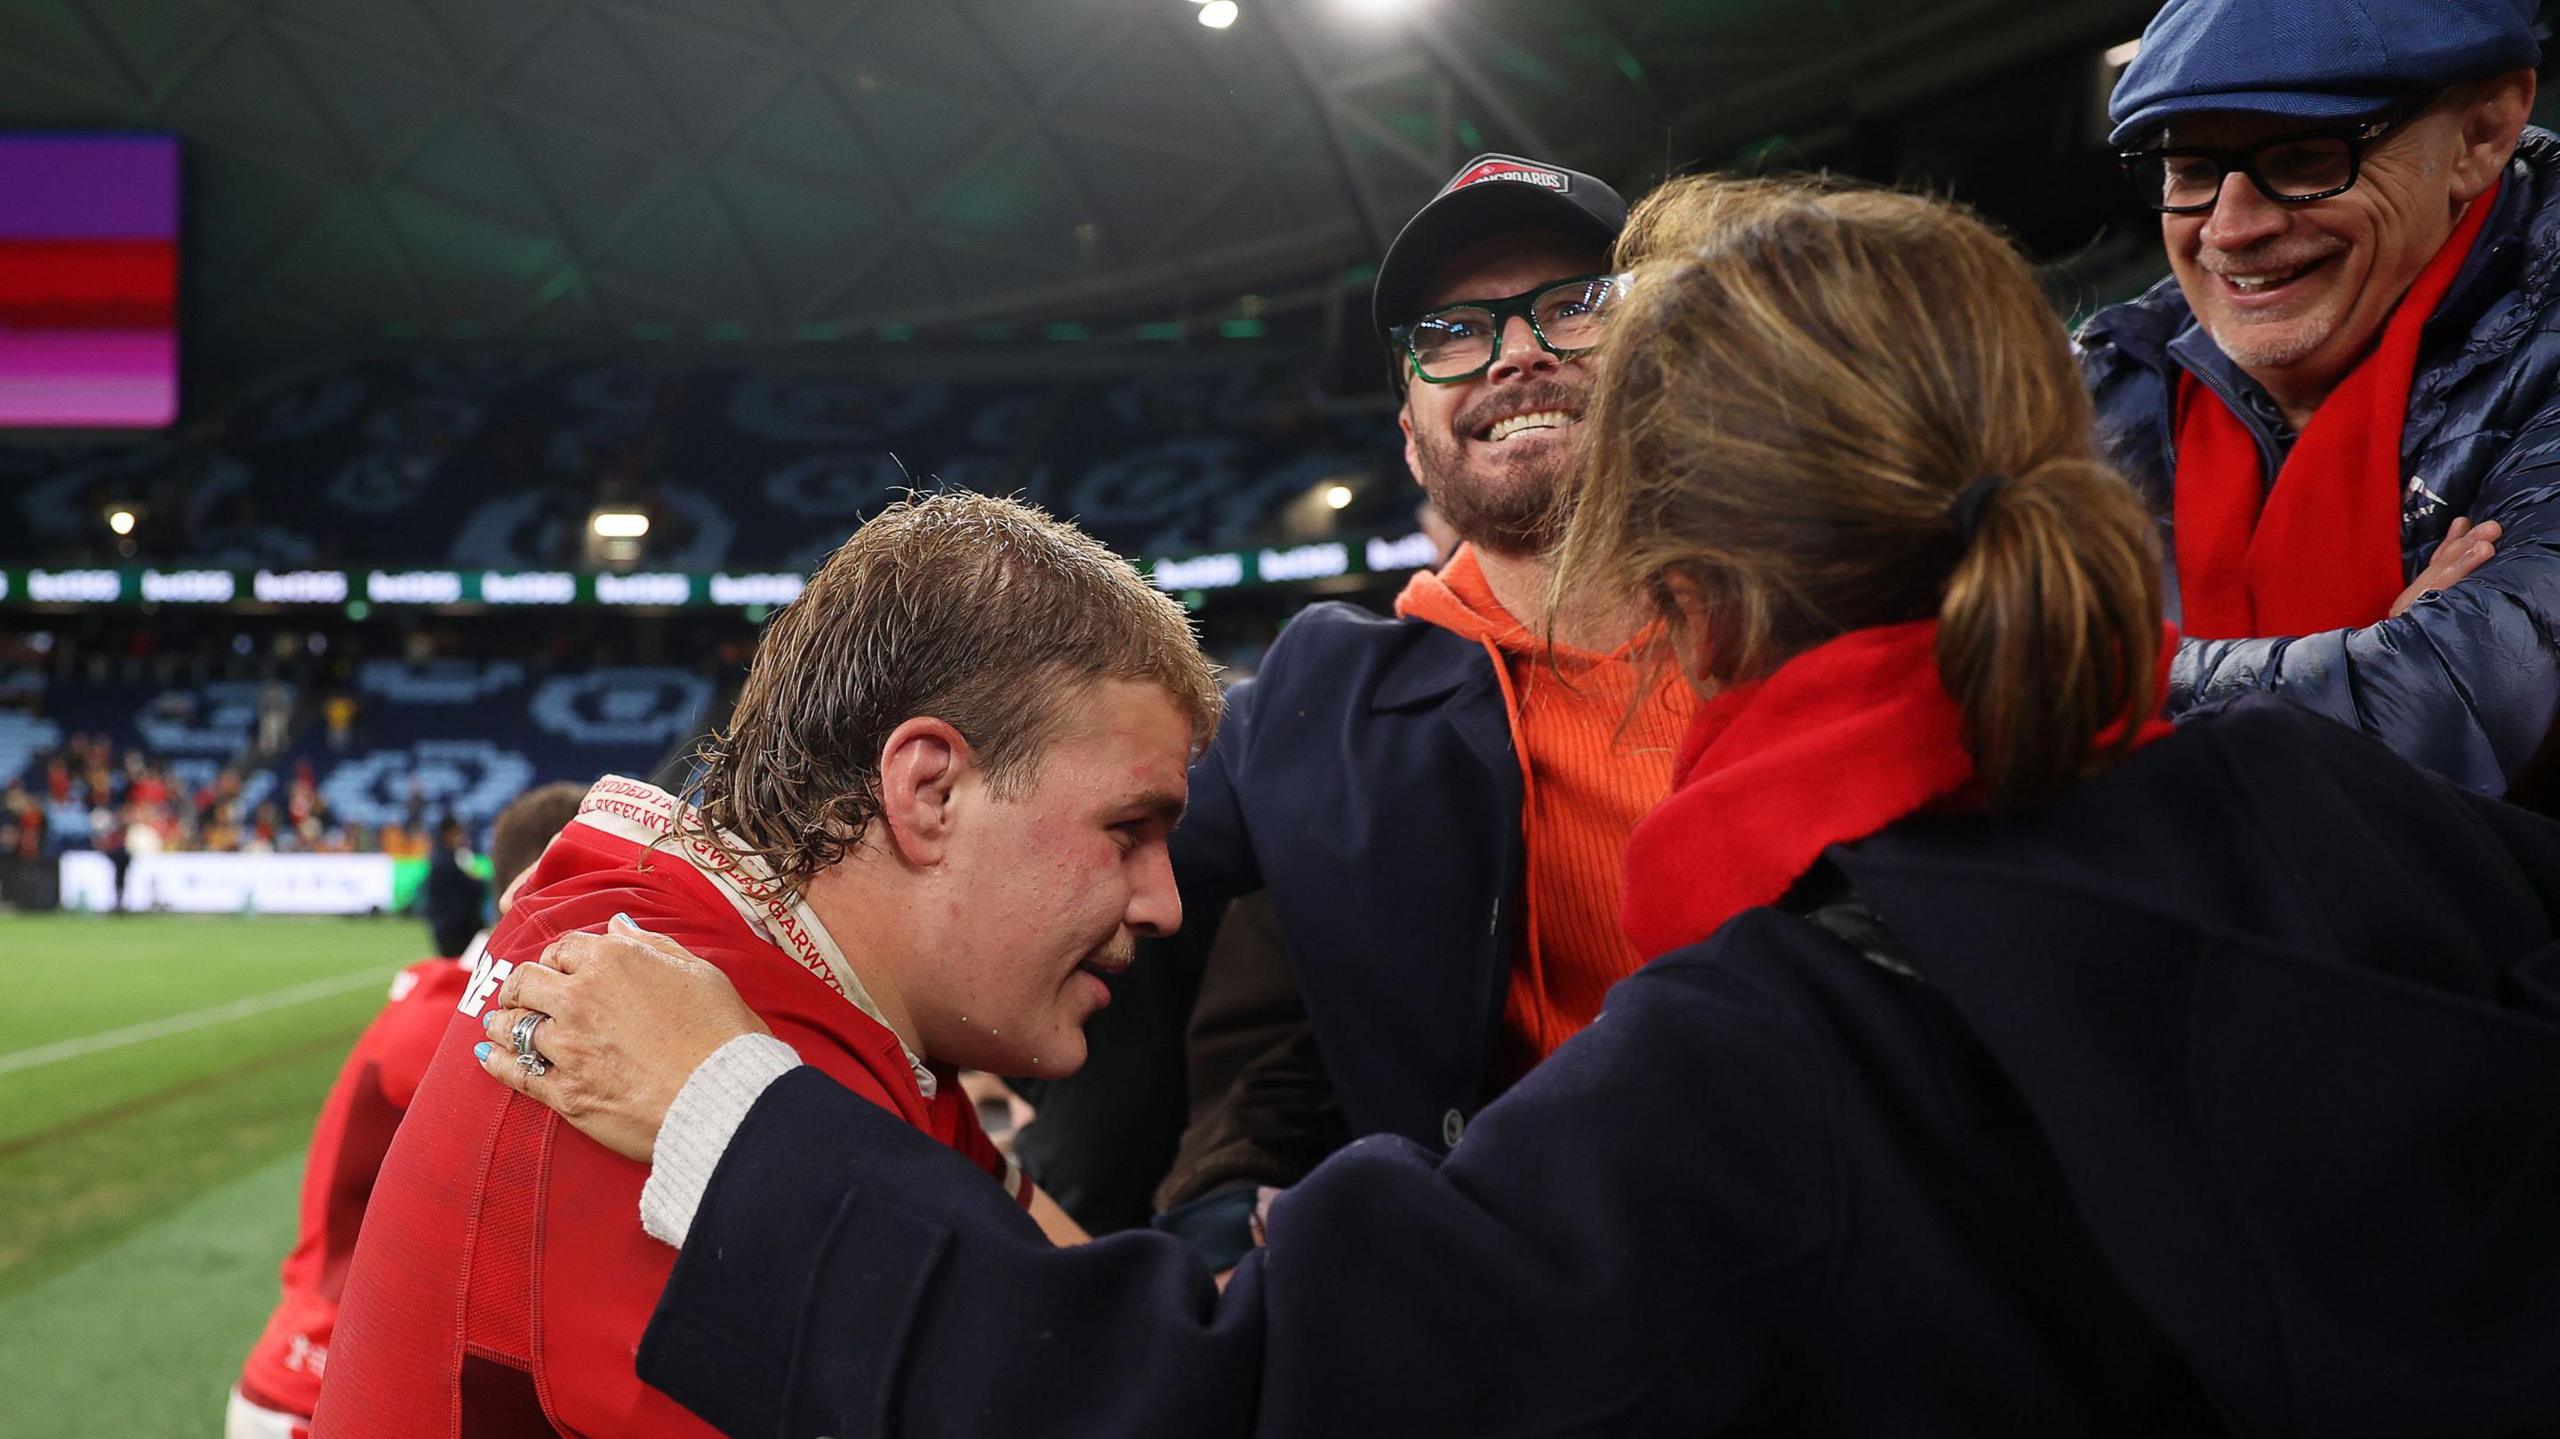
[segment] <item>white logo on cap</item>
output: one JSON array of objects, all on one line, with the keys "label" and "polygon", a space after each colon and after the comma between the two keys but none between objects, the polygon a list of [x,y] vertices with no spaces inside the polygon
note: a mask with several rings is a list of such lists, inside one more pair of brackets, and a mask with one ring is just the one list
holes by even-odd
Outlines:
[{"label": "white logo on cap", "polygon": [[1489,158],[1473,166],[1450,182],[1443,194],[1483,182],[1500,180],[1530,184],[1559,193],[1569,192],[1571,179],[1565,173],[1515,160]]}]

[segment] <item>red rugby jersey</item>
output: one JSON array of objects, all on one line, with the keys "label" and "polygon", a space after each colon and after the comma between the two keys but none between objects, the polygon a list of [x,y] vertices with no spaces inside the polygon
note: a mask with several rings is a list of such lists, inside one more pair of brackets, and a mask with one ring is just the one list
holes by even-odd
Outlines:
[{"label": "red rugby jersey", "polygon": [[714,1431],[635,1376],[635,1352],[675,1253],[642,1232],[637,1207],[647,1170],[588,1141],[549,1110],[481,1074],[471,1048],[482,1038],[477,1018],[514,964],[534,959],[558,934],[602,930],[618,912],[721,967],[764,1021],[806,1061],[972,1159],[1026,1204],[1030,1187],[989,1142],[952,1074],[923,1068],[879,1019],[840,951],[805,905],[785,902],[764,871],[675,832],[679,804],[656,787],[610,776],[592,789],[577,819],[548,848],[486,949],[387,1158],[356,1250],[314,1432],[321,1439],[374,1435],[701,1435]]},{"label": "red rugby jersey", "polygon": [[478,952],[477,946],[461,961],[433,958],[407,967],[394,979],[386,1004],[359,1037],[331,1088],[314,1127],[301,1191],[297,1242],[280,1267],[281,1300],[244,1364],[239,1389],[254,1404],[308,1418],[316,1405],[346,1277],[362,1218],[386,1152],[451,1019]]}]

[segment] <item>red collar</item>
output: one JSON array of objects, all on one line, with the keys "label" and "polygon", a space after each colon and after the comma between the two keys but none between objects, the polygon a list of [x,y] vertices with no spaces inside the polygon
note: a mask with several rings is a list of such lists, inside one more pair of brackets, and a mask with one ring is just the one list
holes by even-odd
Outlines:
[{"label": "red collar", "polygon": [[[1636,828],[1627,848],[1622,924],[1640,953],[1648,957],[1703,940],[1739,912],[1777,901],[1832,845],[1859,840],[1926,808],[1978,806],[1973,762],[1961,739],[1962,714],[1942,686],[1936,659],[1936,620],[1856,630],[1795,657],[1766,679],[1728,689],[1701,707],[1678,756],[1673,793]],[[2172,732],[2167,720],[2153,716],[2136,732],[2136,747]],[[2160,661],[2162,694],[2177,634],[2167,629]]]}]

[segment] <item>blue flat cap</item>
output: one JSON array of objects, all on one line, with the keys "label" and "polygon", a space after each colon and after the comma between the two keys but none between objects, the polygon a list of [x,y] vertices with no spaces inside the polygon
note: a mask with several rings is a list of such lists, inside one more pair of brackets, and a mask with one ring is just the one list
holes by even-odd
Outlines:
[{"label": "blue flat cap", "polygon": [[2178,115],[2210,111],[2237,111],[2299,118],[2313,125],[2370,115],[2414,93],[2535,66],[2541,53],[2533,28],[2535,0],[2170,0],[2152,20],[2110,100],[2111,144],[2126,145]]}]

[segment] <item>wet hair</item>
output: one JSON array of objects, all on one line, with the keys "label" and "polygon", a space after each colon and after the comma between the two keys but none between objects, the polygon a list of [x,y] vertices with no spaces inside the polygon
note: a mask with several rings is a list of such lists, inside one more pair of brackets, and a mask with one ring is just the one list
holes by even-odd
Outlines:
[{"label": "wet hair", "polygon": [[692,796],[718,843],[766,862],[784,884],[795,887],[858,845],[881,807],[879,760],[889,734],[912,717],[939,717],[965,737],[999,798],[1027,793],[1040,755],[1072,702],[1101,680],[1143,681],[1159,686],[1190,721],[1195,752],[1212,738],[1221,713],[1220,691],[1181,607],[1092,537],[1026,503],[951,491],[895,503],[861,526],[813,575],[801,595],[770,620],[727,727],[704,743]]},{"label": "wet hair", "polygon": [[[1994,808],[2035,805],[2120,754],[2092,755],[2096,736],[2123,717],[2155,709],[2162,595],[2157,534],[2135,491],[2097,458],[2091,410],[2061,324],[2016,248],[1966,209],[1926,197],[1836,183],[1691,179],[1639,206],[1620,256],[1636,271],[1629,295],[1611,318],[1556,581],[1558,594],[1603,595],[1696,631],[1704,671],[1722,684],[1760,677],[1794,655],[1852,629],[1936,617],[1938,671],[1963,714],[1965,739]],[[1960,521],[1957,498],[1987,476],[1976,512]]]},{"label": "wet hair", "polygon": [[515,879],[536,862],[552,838],[574,820],[588,786],[566,781],[546,784],[524,792],[502,809],[493,824],[489,853],[491,892],[502,895]]}]

